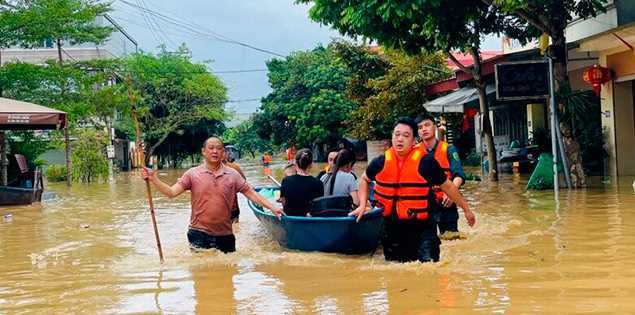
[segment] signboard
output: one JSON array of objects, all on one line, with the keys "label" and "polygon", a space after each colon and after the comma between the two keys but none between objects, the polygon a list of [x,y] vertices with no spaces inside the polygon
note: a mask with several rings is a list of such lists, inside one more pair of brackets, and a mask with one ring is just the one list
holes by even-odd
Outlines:
[{"label": "signboard", "polygon": [[550,97],[549,65],[548,61],[538,60],[540,61],[529,61],[502,63],[496,65],[495,71],[496,87],[497,100],[545,99]]},{"label": "signboard", "polygon": [[115,157],[115,149],[113,145],[108,145],[107,148],[107,158],[110,159],[114,159]]}]

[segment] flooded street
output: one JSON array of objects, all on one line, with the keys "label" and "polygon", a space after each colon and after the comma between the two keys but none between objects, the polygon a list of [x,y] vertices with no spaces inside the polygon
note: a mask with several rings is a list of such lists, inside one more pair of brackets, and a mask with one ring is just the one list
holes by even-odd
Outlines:
[{"label": "flooded street", "polygon": [[[633,178],[621,178],[619,184],[597,184],[592,188],[561,192],[559,203],[554,201],[552,192],[525,192],[526,176],[504,175],[499,184],[468,182],[463,191],[477,214],[477,225],[470,230],[461,216],[460,228],[467,236],[466,240],[443,242],[440,262],[435,264],[398,264],[385,262],[380,250],[371,257],[297,252],[283,249],[270,239],[241,196],[241,222],[236,224],[237,252],[227,255],[216,252],[190,253],[185,235],[189,218],[189,192],[172,200],[155,194],[158,224],[166,262],[162,266],[159,262],[143,182],[137,174],[122,173],[111,183],[83,185],[77,183],[68,191],[63,183],[50,184],[44,188],[58,197],[36,206],[0,208],[0,294],[0,313],[77,313],[100,314],[123,313],[310,313],[333,314],[440,313],[454,314],[477,313],[634,313],[635,307],[631,297],[635,294],[635,194],[632,186]],[[243,165],[251,185],[270,185],[259,165]],[[184,170],[172,170],[161,174],[164,181],[173,183]],[[275,165],[274,174],[279,179],[281,165]]]}]

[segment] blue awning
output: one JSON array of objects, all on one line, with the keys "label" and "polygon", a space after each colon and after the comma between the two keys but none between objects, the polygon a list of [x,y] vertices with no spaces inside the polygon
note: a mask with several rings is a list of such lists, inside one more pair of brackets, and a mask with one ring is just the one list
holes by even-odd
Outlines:
[{"label": "blue awning", "polygon": [[[448,94],[428,102],[423,105],[429,112],[436,113],[464,113],[464,105],[478,100],[478,89],[471,87],[464,87]],[[495,94],[495,85],[486,85],[486,93],[488,97]]]}]

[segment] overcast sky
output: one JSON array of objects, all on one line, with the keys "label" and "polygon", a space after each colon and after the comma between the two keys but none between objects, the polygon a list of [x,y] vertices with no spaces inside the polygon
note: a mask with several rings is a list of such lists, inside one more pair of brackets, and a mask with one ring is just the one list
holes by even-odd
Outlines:
[{"label": "overcast sky", "polygon": [[[158,44],[165,43],[169,50],[174,50],[180,43],[185,43],[192,52],[192,56],[195,61],[212,60],[211,67],[214,71],[255,70],[266,69],[265,62],[277,56],[238,45],[220,41],[217,37],[233,40],[286,56],[292,51],[312,49],[319,44],[328,44],[332,38],[341,37],[337,32],[313,22],[308,17],[308,6],[294,4],[293,0],[118,0],[113,3],[114,11],[110,14],[139,43],[139,48],[145,51],[156,52]],[[270,92],[265,72],[247,72],[245,73],[222,73],[218,74],[229,89],[229,99],[234,100],[259,99]],[[247,113],[256,111],[260,105],[258,101],[229,103],[227,108],[232,108],[238,113]],[[183,24],[187,23],[202,26],[194,28],[199,34],[165,21],[166,17],[173,18],[175,23]],[[500,40],[490,38],[483,47],[487,49],[500,49]],[[132,5],[145,7],[164,16],[157,16],[149,13],[144,15],[141,10]]]}]

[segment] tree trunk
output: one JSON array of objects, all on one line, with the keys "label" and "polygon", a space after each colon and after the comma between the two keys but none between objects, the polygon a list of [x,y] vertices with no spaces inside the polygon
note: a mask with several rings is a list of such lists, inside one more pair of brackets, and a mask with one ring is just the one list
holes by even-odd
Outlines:
[{"label": "tree trunk", "polygon": [[[567,155],[569,160],[569,165],[573,187],[582,187],[586,185],[586,175],[583,166],[581,148],[575,136],[575,131],[571,127],[568,122],[561,120],[560,125]],[[553,60],[555,84],[555,90],[560,91],[562,87],[568,84],[567,65],[567,56],[566,39],[564,31],[564,27],[552,31],[550,35],[552,39],[552,44],[549,50],[549,55]],[[557,100],[561,114],[565,108],[564,100]]]},{"label": "tree trunk", "polygon": [[67,186],[69,187],[71,186],[72,174],[71,153],[70,141],[69,130],[69,123],[67,119],[66,123],[66,127],[64,128],[65,144],[65,153],[67,172]]},{"label": "tree trunk", "polygon": [[486,84],[483,82],[481,74],[481,59],[479,55],[479,49],[475,48],[470,50],[474,61],[473,75],[476,87],[479,94],[479,103],[481,116],[483,117],[482,122],[482,130],[487,147],[488,167],[489,165],[488,179],[491,181],[498,181],[496,153],[493,138],[489,115],[489,109],[486,92]]},{"label": "tree trunk", "polygon": [[62,47],[61,40],[62,39],[58,38],[56,44],[57,44],[58,56],[59,65],[62,66],[63,62],[62,53]]}]

